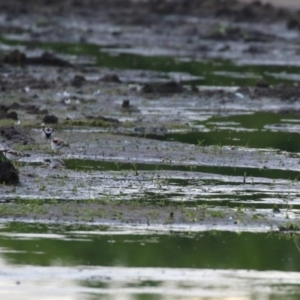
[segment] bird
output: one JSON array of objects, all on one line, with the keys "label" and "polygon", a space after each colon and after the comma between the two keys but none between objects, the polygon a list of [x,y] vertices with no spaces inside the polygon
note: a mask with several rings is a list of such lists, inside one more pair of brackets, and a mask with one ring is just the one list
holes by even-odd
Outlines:
[{"label": "bird", "polygon": [[23,157],[27,157],[31,156],[29,154],[25,154],[21,152],[11,149],[5,149],[1,150],[1,151],[5,156],[8,160],[14,161],[18,160]]},{"label": "bird", "polygon": [[68,146],[70,145],[63,140],[59,138],[55,138],[51,140],[51,147],[54,152],[57,152],[64,147]]},{"label": "bird", "polygon": [[42,131],[42,135],[44,139],[49,140],[49,139],[51,140],[55,134],[54,131],[54,129],[50,127],[43,127]]},{"label": "bird", "polygon": [[45,159],[44,162],[45,163],[49,164],[51,168],[60,168],[65,166],[65,164],[63,160],[56,158],[47,158],[49,159]]}]

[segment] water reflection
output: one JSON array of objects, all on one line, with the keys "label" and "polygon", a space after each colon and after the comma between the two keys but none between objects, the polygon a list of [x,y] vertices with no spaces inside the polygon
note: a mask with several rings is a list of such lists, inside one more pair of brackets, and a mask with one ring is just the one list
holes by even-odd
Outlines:
[{"label": "water reflection", "polygon": [[293,241],[280,238],[276,235],[249,233],[238,234],[227,232],[212,232],[194,233],[189,235],[173,233],[169,235],[163,235],[152,233],[145,235],[134,235],[118,231],[93,231],[90,235],[89,231],[75,231],[70,228],[63,234],[55,235],[51,233],[39,234],[34,233],[14,234],[10,235],[6,232],[1,238],[1,244],[5,249],[16,250],[2,253],[11,264],[28,264],[49,266],[54,264],[67,265],[119,266],[142,267],[198,268],[229,269],[246,269],[267,270],[300,271],[300,254]]},{"label": "water reflection", "polygon": [[[290,297],[284,299],[295,299],[300,296],[300,253],[294,242],[293,238],[277,233],[268,234],[264,233],[200,232],[196,233],[143,231],[136,227],[136,231],[118,227],[113,228],[107,227],[74,225],[28,224],[11,222],[2,226],[0,234],[1,255],[0,294],[7,299],[14,299],[6,296],[24,294],[23,299],[37,299],[41,293],[46,293],[45,299],[56,297],[66,297],[63,299],[73,299],[81,295],[83,299],[175,299],[234,299],[238,297],[245,299],[276,299],[278,294]],[[47,294],[51,289],[55,290],[51,296]]]}]

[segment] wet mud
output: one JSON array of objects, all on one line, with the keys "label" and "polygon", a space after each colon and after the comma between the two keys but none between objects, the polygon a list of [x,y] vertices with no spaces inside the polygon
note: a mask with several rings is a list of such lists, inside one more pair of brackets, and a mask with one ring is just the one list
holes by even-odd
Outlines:
[{"label": "wet mud", "polygon": [[[1,145],[30,153],[30,157],[23,158],[16,162],[21,183],[13,190],[8,186],[1,187],[1,214],[4,219],[66,222],[81,222],[86,220],[99,223],[130,222],[144,225],[169,223],[173,224],[200,223],[209,226],[218,223],[225,228],[229,224],[238,230],[242,221],[249,227],[258,225],[277,231],[292,220],[286,216],[298,214],[298,156],[297,151],[263,144],[258,148],[248,146],[249,140],[244,143],[225,142],[220,138],[214,142],[213,136],[224,129],[229,132],[266,131],[265,137],[277,130],[268,128],[271,124],[265,124],[263,128],[243,128],[243,124],[212,120],[252,114],[254,124],[259,117],[254,114],[261,112],[291,118],[298,115],[299,86],[293,75],[297,70],[294,62],[299,60],[300,51],[297,42],[299,36],[298,15],[291,10],[257,2],[248,3],[208,1],[188,3],[183,1],[134,3],[129,1],[89,2],[83,7],[78,3],[36,3],[29,12],[26,3],[19,1],[18,5],[2,4],[5,27],[1,37],[3,52],[1,68]],[[189,68],[199,61],[217,59],[225,60],[234,58],[233,63],[242,67],[236,72],[218,70],[218,61],[212,62],[211,76],[205,72],[179,71],[172,64],[169,70],[170,57],[180,62],[187,58],[191,61]],[[53,127],[57,136],[69,142],[70,146],[57,154],[52,152],[49,141],[43,141],[41,134],[43,125]],[[248,66],[248,71],[259,62],[267,65],[271,62],[269,71],[262,71],[257,67],[250,85],[245,82],[235,85],[236,80],[245,76],[244,68]],[[261,193],[261,185],[271,185],[263,191],[270,198],[275,189],[279,200],[235,200],[235,195],[247,196]],[[231,86],[213,87],[218,77],[231,78]],[[66,165],[62,169],[51,168],[51,159],[63,159]],[[226,207],[212,195],[218,191],[232,207]],[[113,65],[100,65],[104,61],[95,53],[96,49],[109,59]],[[71,9],[77,18],[70,28],[70,17],[67,9]],[[166,72],[162,66],[156,70],[155,65],[165,57]],[[130,61],[136,60],[136,66],[121,63],[129,60],[123,54],[131,55]],[[228,169],[216,178],[216,168]],[[291,71],[282,80],[282,70]],[[14,14],[19,14],[20,20],[11,19]],[[91,7],[100,9],[96,16]],[[251,203],[253,212],[246,206]],[[272,170],[279,175],[269,175]],[[269,171],[266,178],[262,171]],[[50,159],[50,167],[44,163]],[[178,180],[177,187],[171,183]],[[194,132],[193,139],[187,138]]]}]

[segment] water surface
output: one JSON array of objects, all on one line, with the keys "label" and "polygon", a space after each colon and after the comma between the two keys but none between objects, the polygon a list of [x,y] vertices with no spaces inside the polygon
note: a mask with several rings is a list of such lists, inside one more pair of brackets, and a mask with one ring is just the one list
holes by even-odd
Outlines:
[{"label": "water surface", "polygon": [[288,299],[295,299],[300,296],[300,254],[298,246],[299,237],[273,233],[240,233],[209,231],[192,233],[172,232],[167,233],[122,227],[116,227],[72,225],[30,224],[13,222],[2,224],[0,236],[1,252],[1,294],[6,300],[22,294],[27,299],[35,299],[38,293],[41,298],[50,299],[49,290],[53,290],[52,296],[70,299],[77,297],[84,299],[106,299],[110,297],[120,299],[126,295],[127,299],[167,299],[171,298],[186,299],[226,299],[232,297],[241,297],[245,299],[256,299],[260,297],[271,299],[278,294]]}]

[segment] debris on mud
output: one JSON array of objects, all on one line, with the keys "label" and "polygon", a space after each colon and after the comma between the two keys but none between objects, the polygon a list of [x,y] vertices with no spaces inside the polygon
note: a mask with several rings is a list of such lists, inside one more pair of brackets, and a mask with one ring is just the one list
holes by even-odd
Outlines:
[{"label": "debris on mud", "polygon": [[271,42],[275,38],[274,36],[269,34],[265,34],[261,32],[253,30],[247,30],[236,27],[226,27],[222,28],[218,28],[214,30],[210,33],[203,37],[203,38],[216,40],[224,40],[228,41],[232,40],[234,41],[241,40],[245,42]]},{"label": "debris on mud", "polygon": [[19,126],[2,126],[4,127],[0,127],[0,135],[3,139],[0,141],[6,143],[7,145],[11,145],[15,143],[21,144],[22,145],[26,145],[32,143],[34,143],[34,141],[29,134],[28,130],[25,129]]},{"label": "debris on mud", "polygon": [[121,110],[124,112],[131,113],[139,113],[140,111],[137,107],[131,104],[129,99],[124,99],[121,106]]},{"label": "debris on mud", "polygon": [[279,231],[284,232],[298,232],[300,231],[300,227],[298,225],[294,224],[286,224],[288,225],[283,226],[285,225],[279,226]]},{"label": "debris on mud", "polygon": [[0,74],[0,88],[1,92],[5,92],[21,90],[26,93],[27,91],[37,89],[46,89],[50,88],[54,86],[54,82],[47,81],[42,78],[35,78],[34,74],[29,74],[26,70],[22,69],[14,69],[13,71],[6,75],[2,74]]},{"label": "debris on mud", "polygon": [[108,82],[120,83],[122,82],[117,74],[106,74],[102,76],[99,80],[99,81]]},{"label": "debris on mud", "polygon": [[279,84],[274,86],[270,86],[266,81],[258,81],[256,87],[243,87],[238,90],[238,92],[248,95],[253,99],[256,99],[264,97],[274,98],[278,98],[283,101],[295,102],[300,100],[300,84],[289,85],[283,84]]}]

